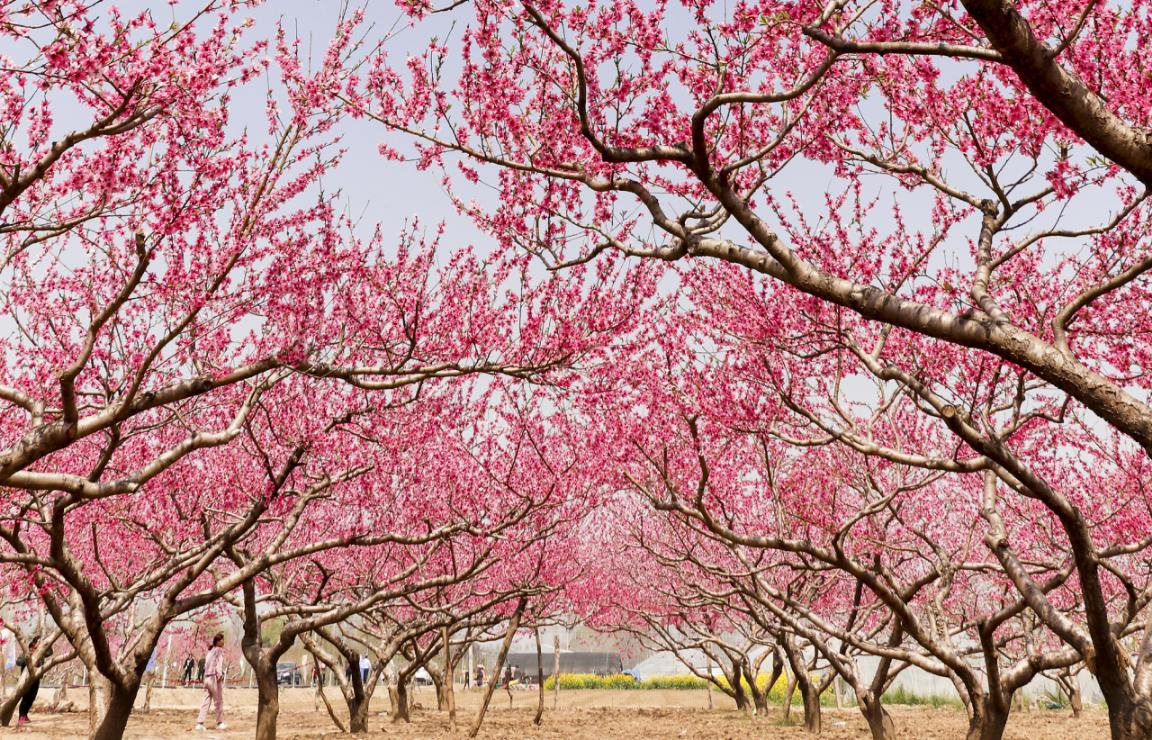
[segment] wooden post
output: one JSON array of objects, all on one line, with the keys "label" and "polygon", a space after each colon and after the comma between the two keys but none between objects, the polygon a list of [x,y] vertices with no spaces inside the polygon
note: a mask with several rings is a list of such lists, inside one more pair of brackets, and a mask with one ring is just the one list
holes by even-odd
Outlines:
[{"label": "wooden post", "polygon": [[457,728],[457,721],[454,697],[454,667],[451,657],[450,638],[448,627],[444,626],[442,630],[442,637],[444,648],[444,662],[445,698],[449,715],[450,727],[454,733]]},{"label": "wooden post", "polygon": [[526,597],[521,597],[512,616],[493,671],[492,678],[488,683],[476,720],[468,735],[469,738],[475,738],[479,732],[494,689],[503,669],[503,665],[515,633],[518,627],[527,603]]},{"label": "wooden post", "polygon": [[552,675],[554,680],[554,689],[553,693],[554,705],[554,712],[557,708],[560,689],[560,640],[558,632],[554,637],[554,648],[553,671]]},{"label": "wooden post", "polygon": [[538,679],[538,704],[536,714],[533,723],[538,726],[542,724],[542,717],[544,709],[545,698],[543,664],[539,627],[538,626],[534,629],[537,657]]}]

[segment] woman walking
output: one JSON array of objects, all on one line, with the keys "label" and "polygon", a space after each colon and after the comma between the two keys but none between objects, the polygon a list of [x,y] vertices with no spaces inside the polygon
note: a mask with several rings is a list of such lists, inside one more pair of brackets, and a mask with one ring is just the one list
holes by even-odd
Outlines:
[{"label": "woman walking", "polygon": [[222,730],[227,729],[227,725],[223,722],[223,693],[224,671],[224,637],[222,633],[217,633],[214,637],[210,648],[204,660],[204,683],[205,695],[199,713],[195,730],[200,732],[205,730],[204,724],[210,705],[215,703],[216,729]]}]

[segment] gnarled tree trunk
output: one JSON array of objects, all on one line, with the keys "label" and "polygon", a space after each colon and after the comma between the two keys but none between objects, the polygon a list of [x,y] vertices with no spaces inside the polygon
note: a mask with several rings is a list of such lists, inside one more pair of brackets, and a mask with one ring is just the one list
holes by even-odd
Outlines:
[{"label": "gnarled tree trunk", "polygon": [[140,687],[138,680],[127,686],[119,686],[112,683],[108,683],[108,689],[99,722],[91,736],[93,740],[118,740],[123,737]]},{"label": "gnarled tree trunk", "polygon": [[741,671],[745,680],[748,685],[748,692],[753,704],[753,713],[761,716],[766,715],[768,711],[767,700],[771,684],[770,684],[762,691],[756,682],[756,677],[746,656],[741,662]]},{"label": "gnarled tree trunk", "polygon": [[256,740],[275,740],[277,733],[277,726],[279,707],[278,685],[276,678],[276,664],[260,656],[254,661],[249,657],[257,687],[258,694],[257,701],[257,716],[255,736]]},{"label": "gnarled tree trunk", "polygon": [[[821,731],[822,722],[820,702],[820,691],[808,673],[808,669],[800,650],[791,637],[786,637],[781,643],[792,671],[795,685],[800,692],[803,704],[805,729],[816,734]],[[791,700],[791,695],[789,695],[789,705]]]},{"label": "gnarled tree trunk", "polygon": [[406,723],[410,722],[410,704],[408,692],[408,687],[406,681],[398,680],[395,686],[389,686],[389,694],[392,706],[392,722],[402,721]]},{"label": "gnarled tree trunk", "polygon": [[346,702],[349,710],[349,732],[353,734],[362,734],[368,732],[368,728],[369,708],[370,702],[365,696],[354,697]]},{"label": "gnarled tree trunk", "polygon": [[1003,697],[997,698],[990,694],[982,696],[974,697],[971,706],[972,714],[969,721],[967,740],[1000,740],[1003,736],[1004,731],[1009,714],[1011,697]]},{"label": "gnarled tree trunk", "polygon": [[880,698],[871,692],[857,692],[857,699],[859,707],[867,722],[873,740],[894,740],[896,736],[896,730],[891,717],[882,704]]}]

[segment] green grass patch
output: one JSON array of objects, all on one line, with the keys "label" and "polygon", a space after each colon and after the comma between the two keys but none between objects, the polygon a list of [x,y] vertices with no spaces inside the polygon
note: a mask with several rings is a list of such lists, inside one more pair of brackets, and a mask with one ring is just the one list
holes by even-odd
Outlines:
[{"label": "green grass patch", "polygon": [[945,694],[923,694],[912,691],[902,686],[898,686],[884,693],[881,698],[882,703],[888,705],[929,706],[936,708],[946,707],[953,708],[963,707],[962,703],[958,697]]}]

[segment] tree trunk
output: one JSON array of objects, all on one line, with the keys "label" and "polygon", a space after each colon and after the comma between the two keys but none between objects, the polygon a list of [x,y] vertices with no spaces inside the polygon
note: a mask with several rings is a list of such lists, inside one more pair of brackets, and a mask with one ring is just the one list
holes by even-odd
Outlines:
[{"label": "tree trunk", "polygon": [[895,727],[890,715],[884,708],[879,698],[870,694],[865,696],[857,696],[859,707],[868,724],[873,740],[893,740],[897,737]]},{"label": "tree trunk", "polygon": [[354,697],[347,702],[349,712],[349,732],[353,734],[360,734],[368,732],[369,707],[370,701],[365,697],[358,698]]},{"label": "tree trunk", "polygon": [[768,681],[765,686],[764,692],[765,702],[766,706],[769,697],[772,691],[775,687],[779,679],[784,673],[784,664],[778,653],[773,654],[772,670]]},{"label": "tree trunk", "polygon": [[706,668],[705,668],[708,679],[706,682],[707,698],[707,705],[709,710],[714,709],[713,688],[711,677],[712,675],[712,659],[710,654],[706,654]]},{"label": "tree trunk", "polygon": [[94,671],[89,671],[89,704],[88,708],[89,728],[89,734],[94,737],[103,722],[108,706],[108,701],[111,691],[110,682],[101,674]]},{"label": "tree trunk", "polygon": [[554,686],[553,695],[554,711],[558,706],[558,701],[560,690],[560,639],[558,633],[554,637],[554,647],[553,670]]},{"label": "tree trunk", "polygon": [[762,691],[757,684],[755,675],[747,658],[744,658],[741,663],[741,671],[748,686],[748,692],[752,700],[753,706],[753,713],[756,715],[766,715],[768,710],[767,705],[767,698],[768,688]]},{"label": "tree trunk", "polygon": [[1147,699],[1133,699],[1119,702],[1120,707],[1114,707],[1112,703],[1108,703],[1109,721],[1113,740],[1146,740],[1152,736],[1152,710]]},{"label": "tree trunk", "polygon": [[815,685],[810,680],[802,680],[800,685],[803,701],[805,729],[818,735],[822,729],[822,721],[820,701],[820,695]]},{"label": "tree trunk", "polygon": [[437,706],[437,711],[446,711],[447,707],[447,698],[445,688],[445,679],[441,676],[437,675],[431,671],[428,671],[428,675],[431,677],[435,691]]},{"label": "tree trunk", "polygon": [[347,690],[342,690],[341,694],[345,701],[349,715],[349,733],[362,733],[367,732],[367,716],[372,694],[369,685],[362,680],[359,665],[357,665],[351,684]]},{"label": "tree trunk", "polygon": [[395,687],[390,687],[389,692],[393,710],[392,717],[392,722],[402,721],[406,723],[410,723],[410,706],[408,692],[408,688],[406,682],[398,680]]},{"label": "tree trunk", "polygon": [[92,740],[118,740],[124,736],[126,726],[131,715],[140,684],[138,680],[132,685],[126,688],[110,684],[101,718],[97,727],[91,736]]},{"label": "tree trunk", "polygon": [[1083,708],[1082,697],[1079,683],[1078,676],[1072,675],[1069,690],[1069,699],[1070,705],[1074,718],[1080,718]]},{"label": "tree trunk", "polygon": [[71,711],[71,709],[63,709],[63,707],[71,707],[72,703],[68,697],[68,676],[65,672],[61,679],[61,686],[56,691],[53,697],[53,705],[57,711]]},{"label": "tree trunk", "polygon": [[788,676],[784,695],[783,708],[784,717],[786,724],[790,719],[792,705],[797,683],[795,671],[788,673]]},{"label": "tree trunk", "polygon": [[768,690],[762,691],[754,688],[752,695],[755,713],[759,715],[763,716],[768,714]]},{"label": "tree trunk", "polygon": [[534,630],[537,658],[538,698],[538,704],[536,714],[532,723],[538,726],[542,724],[542,719],[544,708],[545,699],[544,686],[544,674],[542,652],[539,629],[537,626]]},{"label": "tree trunk", "polygon": [[156,679],[155,672],[150,674],[146,683],[145,694],[144,700],[139,712],[143,714],[148,714],[151,710],[151,702],[153,690]]},{"label": "tree trunk", "polygon": [[258,740],[275,740],[277,733],[277,725],[279,706],[278,687],[276,679],[276,666],[275,662],[260,659],[256,661],[249,660],[256,681],[258,694],[256,729],[254,737]]},{"label": "tree trunk", "polygon": [[[821,731],[821,723],[820,692],[808,673],[808,667],[803,659],[801,651],[790,636],[784,638],[781,644],[789,664],[792,669],[793,679],[801,694],[803,704],[805,729],[816,734]],[[789,705],[792,699],[789,693]]]},{"label": "tree trunk", "polygon": [[[713,684],[727,695],[734,700],[739,711],[749,712],[751,707],[742,677],[741,662],[737,659],[731,659],[730,668],[721,663],[717,664],[722,674],[723,683],[710,672],[707,673],[708,682]],[[708,658],[708,652],[704,653]]]},{"label": "tree trunk", "polygon": [[501,646],[491,680],[488,684],[475,722],[469,733],[469,738],[475,738],[479,732],[494,689],[503,669],[504,662],[526,606],[527,601],[526,597],[521,597],[509,623],[509,627]]},{"label": "tree trunk", "polygon": [[454,691],[454,678],[455,664],[452,659],[451,652],[450,634],[447,625],[442,630],[442,639],[444,647],[444,674],[446,678],[446,696],[451,730],[455,732],[457,728],[457,721]]},{"label": "tree trunk", "polygon": [[1007,697],[1004,701],[998,702],[991,696],[974,700],[972,706],[973,714],[970,719],[967,740],[1000,740],[1003,736],[1004,731],[1009,714],[1011,698]]}]

